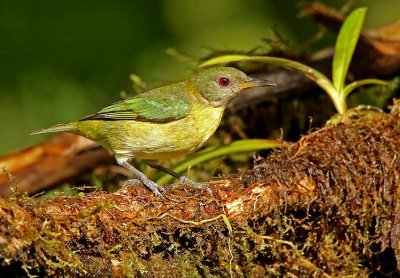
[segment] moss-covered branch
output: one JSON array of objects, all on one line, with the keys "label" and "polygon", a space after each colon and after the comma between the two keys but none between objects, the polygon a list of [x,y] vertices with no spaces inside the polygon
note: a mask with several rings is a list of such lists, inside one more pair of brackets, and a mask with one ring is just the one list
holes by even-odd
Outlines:
[{"label": "moss-covered branch", "polygon": [[5,264],[21,263],[30,274],[62,275],[163,277],[178,276],[223,276],[269,277],[296,276],[300,277],[363,276],[373,273],[398,274],[400,227],[399,207],[400,161],[400,124],[399,103],[395,103],[390,114],[363,108],[353,109],[331,120],[331,124],[302,138],[299,142],[276,151],[249,170],[210,184],[213,194],[184,185],[175,185],[167,188],[164,200],[155,197],[141,185],[126,187],[115,193],[96,192],[74,197],[57,197],[47,200],[23,197],[0,199],[0,256]]}]

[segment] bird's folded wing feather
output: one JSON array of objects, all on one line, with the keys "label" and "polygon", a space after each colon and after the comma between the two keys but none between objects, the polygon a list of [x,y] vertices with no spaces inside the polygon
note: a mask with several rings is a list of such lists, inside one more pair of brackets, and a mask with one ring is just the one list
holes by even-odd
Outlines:
[{"label": "bird's folded wing feather", "polygon": [[130,120],[165,123],[181,119],[185,117],[189,114],[190,106],[186,100],[176,97],[160,98],[156,98],[149,96],[140,96],[140,95],[129,99],[117,102],[103,109],[97,113],[93,114],[81,119],[81,121],[92,120],[106,120],[110,121],[123,120]]}]

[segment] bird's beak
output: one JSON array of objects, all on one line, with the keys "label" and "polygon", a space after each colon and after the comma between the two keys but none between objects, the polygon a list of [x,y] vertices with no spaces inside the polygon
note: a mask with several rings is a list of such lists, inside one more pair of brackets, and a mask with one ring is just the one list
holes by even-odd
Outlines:
[{"label": "bird's beak", "polygon": [[255,78],[250,77],[250,80],[246,82],[239,84],[239,86],[243,89],[256,87],[269,86],[276,86],[276,84],[270,81],[266,80],[262,80]]}]

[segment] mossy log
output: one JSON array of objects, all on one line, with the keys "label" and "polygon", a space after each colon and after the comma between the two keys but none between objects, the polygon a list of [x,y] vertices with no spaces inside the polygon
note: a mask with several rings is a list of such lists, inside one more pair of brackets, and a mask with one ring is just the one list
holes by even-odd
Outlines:
[{"label": "mossy log", "polygon": [[125,187],[115,193],[95,192],[73,197],[59,196],[48,200],[21,196],[0,199],[0,255],[3,265],[16,265],[30,274],[62,276],[209,277],[322,277],[338,276],[400,275],[398,265],[400,261],[400,200],[400,103],[396,103],[389,114],[373,109],[357,108],[335,117],[326,126],[303,137],[298,142],[272,152],[266,159],[259,159],[253,168],[215,182],[209,182],[212,193],[183,184],[175,184],[166,188],[165,199],[158,198],[140,184]]}]

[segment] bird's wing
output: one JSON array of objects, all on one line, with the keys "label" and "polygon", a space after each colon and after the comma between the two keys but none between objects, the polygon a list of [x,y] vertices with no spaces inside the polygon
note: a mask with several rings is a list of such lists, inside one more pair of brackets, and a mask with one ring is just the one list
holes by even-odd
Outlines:
[{"label": "bird's wing", "polygon": [[165,123],[181,119],[187,116],[190,110],[190,104],[185,100],[178,97],[157,97],[142,95],[138,95],[138,96],[125,100],[117,102],[103,109],[97,113],[93,114],[81,119],[81,121],[92,120],[106,120],[110,121],[123,120],[132,120],[148,122],[152,122]]}]

